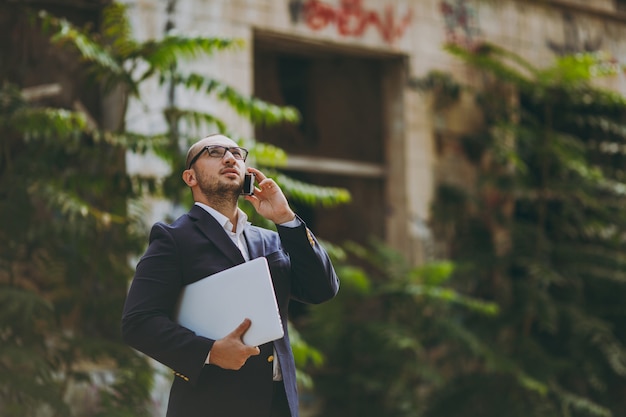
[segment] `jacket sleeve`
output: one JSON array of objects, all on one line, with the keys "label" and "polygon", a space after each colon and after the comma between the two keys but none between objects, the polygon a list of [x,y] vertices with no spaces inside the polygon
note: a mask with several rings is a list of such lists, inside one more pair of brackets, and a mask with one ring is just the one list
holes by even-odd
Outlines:
[{"label": "jacket sleeve", "polygon": [[277,226],[282,246],[289,254],[291,261],[292,278],[291,283],[291,297],[304,303],[315,304],[327,301],[335,296],[339,289],[339,281],[329,256],[302,220],[301,225],[294,228]]},{"label": "jacket sleeve", "polygon": [[125,342],[132,347],[171,368],[177,376],[192,383],[196,382],[202,370],[205,361],[214,341],[197,335],[174,321],[173,316],[182,285],[179,250],[169,230],[160,222],[153,226],[150,235],[150,242],[146,252],[139,262],[125,302],[122,318],[122,336]]}]

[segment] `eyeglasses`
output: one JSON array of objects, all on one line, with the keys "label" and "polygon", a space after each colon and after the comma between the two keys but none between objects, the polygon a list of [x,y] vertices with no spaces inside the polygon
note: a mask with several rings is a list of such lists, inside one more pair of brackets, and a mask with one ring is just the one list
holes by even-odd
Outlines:
[{"label": "eyeglasses", "polygon": [[201,149],[191,160],[189,164],[187,169],[190,169],[193,164],[197,161],[204,151],[207,151],[208,155],[213,158],[223,158],[227,150],[231,153],[236,160],[240,160],[245,161],[248,154],[248,150],[244,148],[240,147],[229,147],[218,145],[209,145]]}]

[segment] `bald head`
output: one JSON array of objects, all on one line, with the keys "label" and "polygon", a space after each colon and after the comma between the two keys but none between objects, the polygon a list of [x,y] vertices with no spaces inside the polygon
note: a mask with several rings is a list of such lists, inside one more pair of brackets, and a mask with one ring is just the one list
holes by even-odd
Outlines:
[{"label": "bald head", "polygon": [[189,149],[187,153],[185,167],[189,167],[189,165],[194,156],[199,152],[206,146],[211,145],[237,146],[236,142],[226,136],[219,133],[215,133],[207,136],[201,139],[192,145]]}]

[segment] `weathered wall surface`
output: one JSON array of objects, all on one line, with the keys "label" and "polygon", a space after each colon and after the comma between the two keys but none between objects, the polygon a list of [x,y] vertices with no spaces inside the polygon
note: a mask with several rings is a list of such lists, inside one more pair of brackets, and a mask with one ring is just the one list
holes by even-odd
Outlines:
[{"label": "weathered wall surface", "polygon": [[[277,45],[286,40],[299,43],[304,52],[308,49],[385,60],[391,58],[405,59],[405,68],[385,73],[381,79],[385,129],[381,134],[387,154],[385,164],[388,205],[384,220],[386,241],[405,252],[415,262],[423,261],[424,241],[428,240],[427,224],[434,187],[437,181],[462,181],[472,177],[455,149],[435,146],[435,135],[454,136],[475,128],[480,119],[469,100],[464,100],[440,117],[434,117],[428,96],[409,89],[406,81],[411,77],[420,77],[435,69],[449,72],[462,81],[471,82],[475,76],[441,48],[447,41],[471,46],[484,40],[514,51],[539,65],[552,63],[555,56],[568,53],[606,51],[608,64],[626,61],[626,19],[611,0],[588,2],[573,0],[534,1],[438,0],[183,0],[174,1],[127,0],[135,33],[141,39],[162,37],[168,19],[178,31],[242,39],[245,47],[191,64],[190,68],[210,74],[236,87],[244,94],[254,94],[254,38],[262,37],[265,43],[275,41]],[[157,129],[161,126],[156,111],[166,103],[166,92],[155,87],[149,94],[154,99],[133,108],[129,118],[129,127],[145,130]],[[196,106],[219,113],[241,136],[254,137],[254,128],[220,104],[192,95],[178,95],[178,103],[187,107]],[[602,80],[605,86],[624,92],[623,74]],[[175,4],[173,10],[167,11],[168,4]],[[368,201],[358,201],[365,209]]]}]

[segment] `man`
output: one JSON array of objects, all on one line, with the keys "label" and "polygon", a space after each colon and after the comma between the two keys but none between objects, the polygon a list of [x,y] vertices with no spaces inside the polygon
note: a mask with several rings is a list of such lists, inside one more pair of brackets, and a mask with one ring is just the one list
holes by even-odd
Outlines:
[{"label": "man", "polygon": [[[217,134],[203,138],[189,149],[183,180],[191,189],[195,203],[189,212],[168,225],[159,222],[152,227],[148,248],[138,264],[123,311],[122,332],[126,343],[171,368],[175,376],[170,392],[167,417],[298,417],[298,409],[294,361],[287,330],[288,301],[293,298],[306,303],[320,303],[335,297],[340,284],[328,256],[301,219],[295,215],[278,185],[260,171],[244,165],[248,152],[226,136]],[[259,346],[247,346],[241,340],[251,323],[247,319],[223,339],[211,340],[200,336],[173,321],[174,310],[182,287],[230,267],[261,256],[267,257],[284,330],[284,338]],[[245,197],[259,214],[278,225],[276,232],[249,225],[246,214],[237,207],[246,171],[254,174],[258,183],[253,195]]]}]

